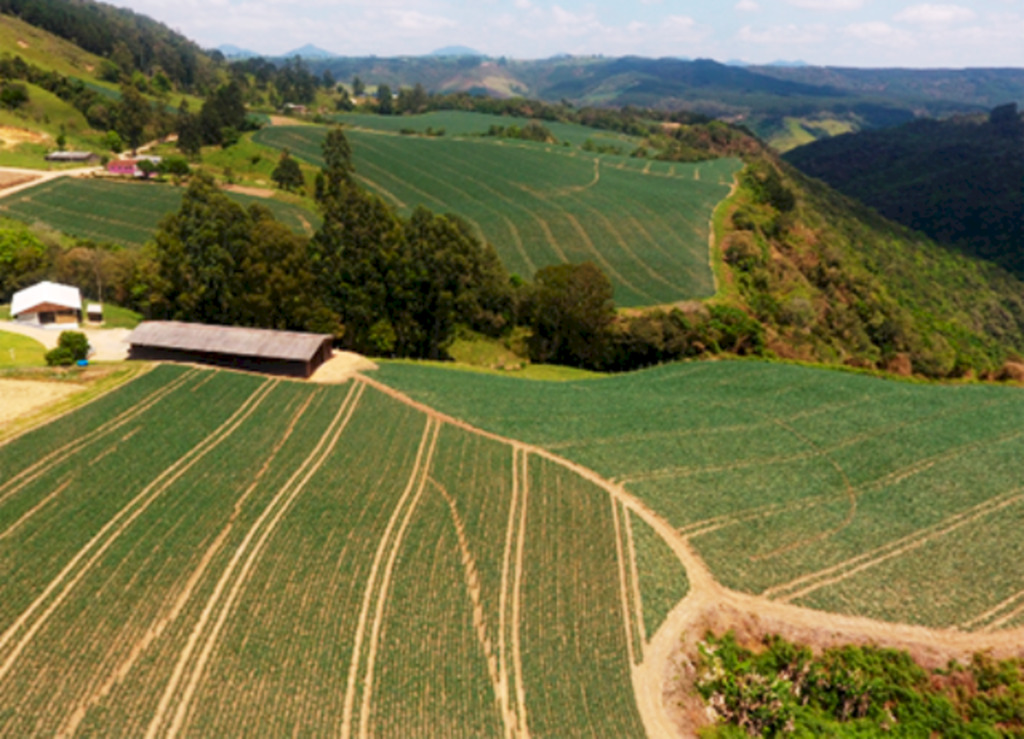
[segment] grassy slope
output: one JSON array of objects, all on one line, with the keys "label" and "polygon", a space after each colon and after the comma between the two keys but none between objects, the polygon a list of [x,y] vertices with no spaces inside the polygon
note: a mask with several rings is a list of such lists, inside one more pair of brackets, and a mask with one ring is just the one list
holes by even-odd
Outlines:
[{"label": "grassy slope", "polygon": [[70,42],[12,16],[3,15],[0,25],[0,52],[22,57],[28,63],[47,70],[55,71],[65,76],[74,77],[98,84],[112,90],[116,89],[116,85],[98,81],[95,76],[102,62],[101,58],[84,50]]},{"label": "grassy slope", "polygon": [[[84,238],[138,246],[150,239],[163,215],[178,209],[183,190],[166,185],[79,179],[59,179],[21,192],[0,201],[0,213],[30,223],[41,222],[57,230]],[[318,219],[311,213],[299,207],[272,199],[257,198],[237,193],[228,194],[245,207],[256,202],[268,208],[284,223],[298,232],[312,233]]]},{"label": "grassy slope", "polygon": [[[757,594],[834,565],[838,578],[833,584],[811,579],[807,592],[795,587],[768,592],[817,608],[935,626],[962,625],[1022,590],[1024,539],[1014,531],[1024,511],[1019,485],[1024,438],[1018,426],[1024,398],[1020,389],[981,385],[941,386],[889,381],[847,372],[824,371],[789,365],[731,361],[673,365],[606,379],[547,384],[406,365],[383,365],[379,377],[422,402],[494,431],[537,443],[616,479],[677,526],[691,533],[719,522],[722,526],[692,540],[722,583]],[[868,566],[854,572],[855,556]],[[995,524],[998,536],[985,536]]]},{"label": "grassy slope", "polygon": [[[406,212],[419,203],[436,210],[458,213],[495,246],[510,271],[531,277],[538,267],[565,261],[596,261],[615,284],[617,304],[627,306],[662,304],[713,294],[707,254],[707,229],[712,209],[723,197],[738,164],[734,159],[683,165],[613,156],[596,157],[570,148],[476,138],[455,139],[400,136],[354,131],[349,133],[358,175],[369,186]],[[268,128],[256,134],[256,141],[289,148],[295,155],[317,163],[324,130],[312,127]]]},{"label": "grassy slope", "polygon": [[[0,445],[0,634],[1,733],[139,734],[172,726],[178,706],[187,706],[182,731],[231,735],[259,731],[285,734],[335,731],[345,715],[349,665],[356,664],[354,725],[363,717],[372,732],[432,737],[447,722],[453,733],[502,733],[488,661],[504,643],[512,667],[511,641],[522,635],[523,669],[512,673],[525,688],[527,721],[538,734],[638,735],[642,729],[632,696],[608,493],[563,468],[452,426],[439,427],[420,412],[370,388],[348,406],[349,386],[318,386],[231,373],[162,366],[54,423]],[[521,567],[521,621],[514,627],[501,587],[513,587],[503,569]],[[509,554],[505,533],[525,522],[521,559]],[[367,615],[360,659],[353,652],[360,612]],[[514,482],[513,462],[529,473],[529,490]],[[369,684],[369,645],[379,641],[375,674]],[[180,681],[170,678],[180,661]]]},{"label": "grassy slope", "polygon": [[5,331],[0,330],[0,369],[27,366],[40,366],[44,364],[45,347],[40,343],[29,337]]}]

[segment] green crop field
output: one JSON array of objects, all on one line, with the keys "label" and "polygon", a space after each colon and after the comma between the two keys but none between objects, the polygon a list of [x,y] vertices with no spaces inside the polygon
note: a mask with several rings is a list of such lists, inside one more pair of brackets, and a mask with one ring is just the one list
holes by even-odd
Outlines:
[{"label": "green crop field", "polygon": [[[473,736],[506,734],[635,736],[644,733],[630,671],[643,660],[646,602],[639,603],[637,565],[672,571],[656,535],[604,487],[520,445],[482,435],[402,401],[365,380],[327,386],[165,364],[36,430],[0,446],[0,735],[308,735]],[[681,592],[663,587],[655,611]]]},{"label": "green crop field", "polygon": [[[622,306],[654,305],[710,296],[715,290],[709,259],[709,221],[715,206],[726,196],[740,161],[730,159],[694,164],[676,164],[581,152],[576,148],[476,137],[425,137],[361,130],[348,130],[356,171],[362,182],[407,214],[417,205],[462,216],[483,239],[492,243],[510,271],[531,278],[538,268],[563,262],[594,261],[606,272],[614,285],[616,302]],[[320,150],[327,128],[313,126],[269,127],[254,134],[258,143],[285,149],[313,164],[321,164]]]},{"label": "green crop field", "polygon": [[[28,223],[41,222],[57,230],[78,237],[139,247],[150,239],[163,216],[179,208],[184,190],[170,186],[150,183],[113,182],[100,180],[60,178],[20,192],[0,200],[0,214]],[[298,207],[271,199],[263,199],[236,193],[227,194],[246,208],[255,202],[267,207],[276,217],[295,231],[311,234],[320,221],[314,214]]]},{"label": "green crop field", "polygon": [[[427,133],[428,129],[434,132],[444,131],[444,136],[482,136],[493,126],[508,128],[512,126],[525,127],[532,119],[510,116],[503,116],[460,111],[437,111],[418,115],[384,116],[374,114],[348,113],[335,116],[334,120],[348,127],[390,133],[410,132]],[[553,121],[538,121],[550,131],[559,144],[567,142],[574,146],[580,146],[589,139],[599,145],[617,146],[627,154],[640,145],[641,139],[617,132],[595,129],[580,125]]]},{"label": "green crop field", "polygon": [[[811,608],[936,627],[988,630],[1021,625],[1024,618],[1024,389],[987,385],[938,386],[887,380],[857,374],[759,362],[724,361],[670,365],[630,375],[550,384],[401,364],[385,364],[378,377],[422,402],[486,429],[539,445],[590,468],[623,486],[686,535],[720,583],[731,588]],[[650,565],[640,569],[645,598],[655,598],[653,614],[663,613],[674,599],[651,594],[665,586],[643,582]]]}]

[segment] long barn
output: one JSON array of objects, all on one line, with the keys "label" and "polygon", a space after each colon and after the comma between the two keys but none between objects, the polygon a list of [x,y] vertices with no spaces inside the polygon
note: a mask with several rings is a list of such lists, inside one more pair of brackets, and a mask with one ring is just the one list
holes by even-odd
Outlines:
[{"label": "long barn", "polygon": [[130,346],[129,359],[199,363],[266,373],[308,378],[317,368],[331,357],[333,336],[324,334],[222,326],[171,321],[148,321],[140,324],[126,339]]}]

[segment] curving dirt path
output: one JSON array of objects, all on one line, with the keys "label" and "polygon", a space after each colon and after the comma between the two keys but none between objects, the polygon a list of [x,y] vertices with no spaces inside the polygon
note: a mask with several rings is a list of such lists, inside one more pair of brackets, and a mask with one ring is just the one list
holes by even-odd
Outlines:
[{"label": "curving dirt path", "polygon": [[[941,629],[890,623],[862,617],[817,611],[780,601],[730,590],[717,582],[686,536],[618,484],[608,481],[595,472],[550,451],[483,430],[431,408],[378,381],[361,375],[358,379],[437,420],[502,443],[553,462],[569,470],[607,491],[626,511],[635,513],[658,533],[685,567],[690,586],[688,595],[677,604],[643,650],[643,660],[632,669],[637,706],[649,737],[689,737],[710,720],[699,705],[686,705],[685,684],[679,680],[687,673],[686,651],[709,629],[719,632],[731,628],[752,641],[767,633],[775,633],[818,649],[845,644],[870,644],[906,650],[921,664],[934,667],[943,666],[951,659],[966,661],[979,650],[990,650],[995,657],[1024,656],[1024,628],[993,632],[966,633],[955,628]],[[947,527],[960,521],[946,521]]]}]

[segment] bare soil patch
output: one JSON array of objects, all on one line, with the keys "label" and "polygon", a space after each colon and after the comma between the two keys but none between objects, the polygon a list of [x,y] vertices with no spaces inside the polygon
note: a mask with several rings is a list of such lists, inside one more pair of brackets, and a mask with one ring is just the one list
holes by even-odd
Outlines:
[{"label": "bare soil patch", "polygon": [[222,189],[232,192],[266,199],[274,197],[275,191],[271,189],[239,185],[224,185]]},{"label": "bare soil patch", "polygon": [[49,136],[42,133],[26,129],[9,126],[0,126],[0,139],[6,149],[24,143],[43,143],[49,140]]},{"label": "bare soil patch", "polygon": [[2,379],[0,383],[0,423],[5,423],[37,409],[44,407],[82,389],[78,384],[46,382],[42,381]]},{"label": "bare soil patch", "polygon": [[[38,176],[11,172],[0,172],[0,191],[12,187],[35,181],[40,178]],[[7,140],[0,137],[4,142],[3,147],[8,148]]]},{"label": "bare soil patch", "polygon": [[319,367],[309,379],[313,382],[329,384],[345,382],[360,372],[376,370],[378,366],[373,362],[362,355],[346,351],[334,351],[332,358]]}]

